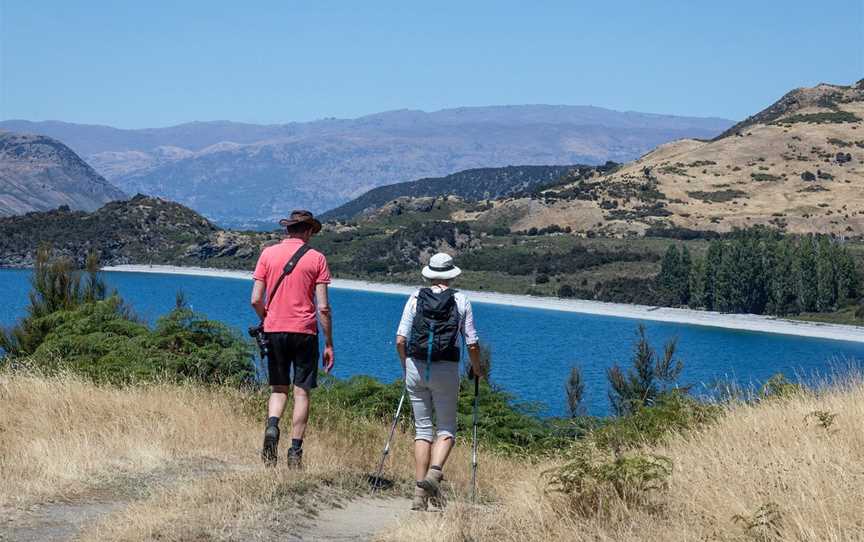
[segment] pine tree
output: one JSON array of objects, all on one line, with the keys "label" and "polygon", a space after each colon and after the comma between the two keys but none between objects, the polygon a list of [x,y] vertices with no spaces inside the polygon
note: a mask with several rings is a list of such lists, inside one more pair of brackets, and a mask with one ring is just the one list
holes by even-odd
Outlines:
[{"label": "pine tree", "polygon": [[844,305],[853,300],[857,299],[860,280],[860,276],[855,261],[844,246],[838,243],[834,245],[835,251],[838,303],[838,305]]},{"label": "pine tree", "polygon": [[830,239],[826,236],[819,236],[817,243],[816,256],[817,282],[817,289],[816,310],[820,312],[829,312],[836,309],[838,296],[837,293],[837,279],[834,258],[835,254]]},{"label": "pine tree", "polygon": [[67,311],[75,309],[85,303],[104,299],[106,290],[105,284],[98,275],[99,266],[96,254],[89,254],[87,261],[87,280],[83,286],[81,282],[81,273],[75,270],[71,260],[63,257],[53,258],[51,245],[43,245],[38,248],[34,264],[26,316],[8,331],[0,331],[0,348],[13,356],[31,355],[37,349],[54,325],[47,317],[58,311]]},{"label": "pine tree", "polygon": [[578,366],[573,366],[570,373],[567,381],[565,385],[565,390],[567,398],[568,409],[571,417],[574,418],[584,414],[584,409],[582,403],[584,392],[584,381],[582,377],[581,371]]},{"label": "pine tree", "polygon": [[689,280],[689,306],[692,308],[701,308],[706,307],[706,265],[705,260],[697,258],[691,264]]},{"label": "pine tree", "polygon": [[715,309],[722,312],[736,313],[743,311],[746,300],[746,294],[740,267],[741,257],[741,247],[739,243],[730,242],[724,245],[722,256],[715,280]]},{"label": "pine tree", "polygon": [[797,247],[795,263],[796,263],[796,276],[798,292],[798,300],[799,310],[805,312],[811,312],[815,311],[817,307],[818,289],[818,278],[815,243],[812,237],[808,235],[801,238]]},{"label": "pine tree", "polygon": [[769,239],[762,235],[758,229],[753,235],[739,242],[741,249],[741,259],[739,263],[741,270],[740,275],[743,300],[742,311],[754,314],[763,314],[768,300],[768,283],[766,270]]},{"label": "pine tree", "polygon": [[797,311],[797,292],[795,276],[795,254],[792,244],[787,240],[782,240],[774,244],[773,249],[774,253],[773,264],[770,274],[770,298],[768,310],[773,314],[783,316]]},{"label": "pine tree", "polygon": [[717,276],[722,261],[723,245],[721,241],[711,241],[705,259],[704,284],[703,305],[706,310],[717,310]]},{"label": "pine tree", "polygon": [[691,295],[690,284],[690,277],[692,265],[692,259],[689,250],[685,244],[681,253],[678,277],[677,278],[679,286],[679,296],[681,305],[689,305]]},{"label": "pine tree", "polygon": [[671,244],[668,248],[664,255],[661,265],[661,270],[657,278],[664,302],[671,305],[675,305],[680,304],[680,297],[678,293],[680,287],[679,282],[681,261],[678,250],[675,244]]},{"label": "pine tree", "polygon": [[642,407],[653,405],[660,394],[676,382],[683,368],[683,363],[675,358],[677,343],[674,339],[665,345],[663,356],[659,357],[647,340],[645,327],[640,324],[631,367],[625,372],[616,364],[606,371],[610,385],[609,398],[613,412],[619,416],[632,413]]}]

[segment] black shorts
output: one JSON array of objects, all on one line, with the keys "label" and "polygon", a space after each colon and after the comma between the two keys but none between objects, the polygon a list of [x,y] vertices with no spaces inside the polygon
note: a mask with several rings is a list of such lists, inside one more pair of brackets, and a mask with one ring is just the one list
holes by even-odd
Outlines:
[{"label": "black shorts", "polygon": [[[269,344],[268,365],[269,381],[270,386],[287,386],[292,384],[307,391],[317,386],[317,368],[319,353],[319,345],[317,335],[287,332],[268,332],[266,334]],[[293,364],[293,382],[291,378],[291,370]]]}]

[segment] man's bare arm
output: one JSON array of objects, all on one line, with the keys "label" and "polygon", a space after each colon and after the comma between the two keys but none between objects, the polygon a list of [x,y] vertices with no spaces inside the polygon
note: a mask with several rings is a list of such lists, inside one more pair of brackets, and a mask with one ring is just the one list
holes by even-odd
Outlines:
[{"label": "man's bare arm", "polygon": [[251,304],[256,313],[262,322],[266,316],[266,310],[264,297],[266,286],[264,282],[259,280],[255,280],[253,286],[251,298]]},{"label": "man's bare arm", "polygon": [[335,358],[333,350],[333,341],[332,310],[329,301],[328,284],[316,284],[316,300],[320,324],[325,336],[325,349],[321,359],[326,372],[330,372],[335,364]]},{"label": "man's bare arm", "polygon": [[316,295],[317,307],[319,315],[319,320],[325,336],[325,346],[333,346],[332,319],[332,311],[329,302],[328,284],[316,284]]}]

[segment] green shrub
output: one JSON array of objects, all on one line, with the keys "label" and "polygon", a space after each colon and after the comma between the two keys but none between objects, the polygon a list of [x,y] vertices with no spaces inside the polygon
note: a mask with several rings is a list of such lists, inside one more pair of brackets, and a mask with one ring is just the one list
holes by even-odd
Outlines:
[{"label": "green shrub", "polygon": [[51,330],[52,320],[47,317],[56,312],[72,310],[88,302],[104,299],[106,292],[105,284],[98,275],[98,257],[93,253],[89,254],[86,261],[86,279],[82,282],[82,271],[74,269],[72,260],[65,258],[52,258],[52,251],[50,245],[44,244],[38,248],[30,281],[31,287],[26,315],[8,331],[0,330],[0,349],[13,356],[24,356],[34,353],[45,337]]},{"label": "green shrub", "polygon": [[770,399],[774,398],[781,399],[787,399],[798,395],[804,391],[804,387],[800,384],[789,381],[782,373],[777,373],[769,378],[761,387],[759,394],[762,399]]},{"label": "green shrub", "polygon": [[571,285],[567,284],[562,284],[564,285],[560,286],[557,293],[558,297],[565,298],[571,298],[575,296],[575,290]]},{"label": "green shrub", "polygon": [[141,323],[130,320],[120,298],[115,295],[107,299],[87,303],[73,310],[55,312],[42,319],[50,330],[32,356],[44,365],[52,360],[61,360],[68,368],[99,381],[126,382],[159,378],[188,378],[207,383],[238,384],[251,382],[254,377],[253,352],[251,345],[236,332],[219,322],[211,321],[185,307],[178,307],[158,320],[155,330]]},{"label": "green shrub", "polygon": [[737,199],[748,197],[747,193],[739,190],[731,189],[723,189],[725,190],[711,191],[694,191],[686,193],[691,197],[706,202],[716,202],[720,203],[727,202]]},{"label": "green shrub", "polygon": [[827,112],[804,114],[796,114],[776,121],[771,124],[783,124],[806,123],[820,124],[833,123],[853,123],[862,120],[854,114],[846,111],[836,111],[832,112]]},{"label": "green shrub", "polygon": [[605,419],[599,422],[599,426],[592,432],[590,437],[598,447],[617,452],[660,443],[671,434],[677,434],[706,426],[719,418],[722,412],[722,407],[697,400],[680,390],[674,390],[660,395],[652,406],[645,406],[638,408],[629,415]]},{"label": "green shrub", "polygon": [[106,288],[98,274],[98,265],[94,256],[88,259],[87,278],[82,281],[81,273],[74,270],[68,260],[50,258],[50,249],[42,248],[37,258],[33,274],[30,301],[26,316],[7,334],[3,334],[1,345],[9,358],[32,357],[43,369],[56,370],[59,364],[99,381],[125,382],[158,378],[188,378],[207,383],[238,384],[251,382],[255,376],[252,345],[236,332],[220,322],[211,321],[185,307],[180,296],[176,308],[158,320],[154,330],[134,319],[129,309],[116,293],[106,298]]},{"label": "green shrub", "polygon": [[587,516],[608,513],[616,500],[630,506],[643,506],[650,503],[652,495],[666,488],[673,469],[672,461],[667,457],[651,454],[612,455],[598,448],[588,441],[573,446],[568,452],[566,463],[560,467],[546,472],[551,490],[567,495],[571,509],[580,515]]},{"label": "green shrub", "polygon": [[764,173],[751,173],[751,177],[754,181],[761,182],[769,182],[778,181],[782,178],[776,175]]}]

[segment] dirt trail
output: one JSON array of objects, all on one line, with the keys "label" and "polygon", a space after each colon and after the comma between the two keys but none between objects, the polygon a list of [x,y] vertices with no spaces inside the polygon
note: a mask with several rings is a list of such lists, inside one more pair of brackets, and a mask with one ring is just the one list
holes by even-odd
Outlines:
[{"label": "dirt trail", "polygon": [[31,542],[73,540],[85,526],[97,522],[112,513],[163,488],[170,487],[189,479],[236,468],[214,459],[202,458],[192,461],[180,461],[146,473],[121,476],[81,492],[20,508],[0,508],[0,542]]},{"label": "dirt trail", "polygon": [[362,497],[345,503],[339,508],[334,507],[321,511],[311,525],[299,533],[298,539],[307,542],[364,542],[374,540],[375,535],[394,525],[398,520],[410,514],[411,500],[403,498],[382,498]]},{"label": "dirt trail", "polygon": [[6,517],[0,521],[0,542],[33,542],[71,540],[79,533],[86,524],[96,521],[127,504],[123,501],[104,502],[97,499],[78,502],[62,502],[43,504],[31,507],[25,511],[1,511]]},{"label": "dirt trail", "polygon": [[[109,484],[61,499],[56,499],[22,508],[0,508],[0,542],[72,541],[87,527],[147,496],[181,482],[190,477],[222,472],[232,467],[222,464],[203,467],[199,464],[192,471],[179,465],[144,476],[113,481]],[[287,533],[259,532],[246,534],[257,540],[283,540],[309,542],[362,542],[374,540],[376,534],[394,525],[400,518],[410,514],[410,500],[402,498],[372,497],[365,496],[321,509],[315,517],[303,522],[303,526],[296,532]]]}]

